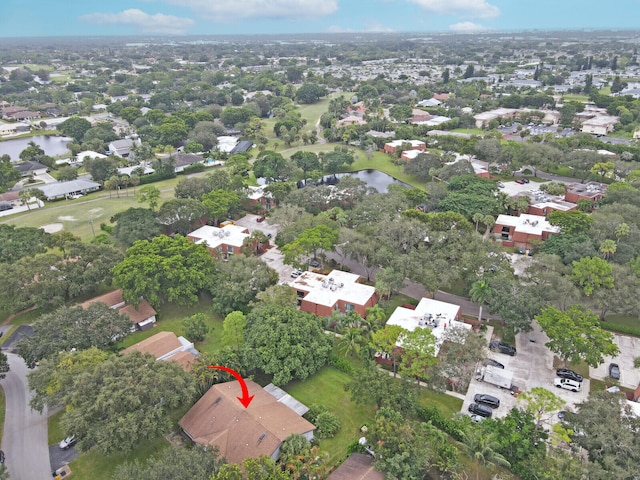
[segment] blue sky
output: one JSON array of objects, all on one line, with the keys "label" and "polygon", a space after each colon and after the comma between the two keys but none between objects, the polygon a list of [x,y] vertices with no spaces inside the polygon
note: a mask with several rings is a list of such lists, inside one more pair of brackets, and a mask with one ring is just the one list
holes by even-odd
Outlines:
[{"label": "blue sky", "polygon": [[127,35],[182,35],[315,33],[340,32],[456,32],[581,29],[640,29],[640,0],[617,0],[610,2],[591,0],[111,0],[107,1],[85,0],[0,0],[0,37]]}]

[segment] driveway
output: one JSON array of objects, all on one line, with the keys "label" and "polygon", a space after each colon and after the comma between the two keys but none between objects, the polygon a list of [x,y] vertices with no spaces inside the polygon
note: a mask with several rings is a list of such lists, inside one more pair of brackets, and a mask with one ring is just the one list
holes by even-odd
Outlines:
[{"label": "driveway", "polygon": [[49,446],[49,452],[51,473],[68,464],[79,456],[80,452],[73,446],[66,450],[59,449],[58,443],[53,445]]},{"label": "driveway", "polygon": [[28,403],[31,397],[28,387],[26,376],[29,371],[21,358],[15,354],[7,353],[11,370],[6,377],[0,381],[5,393],[6,401],[6,412],[4,429],[2,441],[2,448],[6,456],[6,464],[12,480],[43,480],[51,478],[47,432],[48,427],[46,410],[41,414],[31,409]]},{"label": "driveway", "polygon": [[596,368],[590,367],[590,376],[596,379],[605,381],[609,380],[613,385],[613,380],[608,378],[608,372],[609,364],[613,362],[619,365],[621,373],[620,385],[632,389],[636,389],[640,383],[640,369],[634,368],[634,358],[640,357],[640,338],[632,337],[616,334],[614,334],[614,342],[618,345],[620,352],[618,356],[614,357],[605,357],[605,362]]},{"label": "driveway", "polygon": [[[17,348],[17,344],[22,338],[33,335],[33,328],[29,325],[21,325],[12,333],[10,337],[6,339],[2,346],[2,350],[9,352],[15,352]],[[11,328],[11,325],[7,325],[7,327]]]}]

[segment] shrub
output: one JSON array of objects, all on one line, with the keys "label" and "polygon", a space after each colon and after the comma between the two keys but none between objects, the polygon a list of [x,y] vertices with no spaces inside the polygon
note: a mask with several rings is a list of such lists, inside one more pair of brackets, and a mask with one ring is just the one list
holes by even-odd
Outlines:
[{"label": "shrub", "polygon": [[418,415],[423,421],[428,422],[430,421],[436,428],[452,436],[455,440],[462,441],[464,440],[464,430],[463,423],[445,418],[441,411],[436,407],[422,407],[417,410]]},{"label": "shrub", "polygon": [[326,411],[321,413],[317,417],[316,426],[317,428],[316,433],[319,438],[332,438],[338,431],[340,427],[340,422],[338,418],[330,412]]},{"label": "shrub", "polygon": [[354,369],[351,364],[346,358],[333,355],[331,355],[329,359],[329,364],[338,370],[351,376],[354,372]]},{"label": "shrub", "polygon": [[309,409],[308,412],[304,415],[307,420],[312,423],[316,424],[317,419],[320,414],[328,411],[327,407],[321,404],[312,404]]}]

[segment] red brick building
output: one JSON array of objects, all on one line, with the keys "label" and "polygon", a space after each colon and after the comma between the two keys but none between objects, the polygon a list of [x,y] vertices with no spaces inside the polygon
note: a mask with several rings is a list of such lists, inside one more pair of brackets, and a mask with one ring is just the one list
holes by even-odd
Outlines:
[{"label": "red brick building", "polygon": [[397,150],[403,148],[403,145],[410,145],[410,150],[418,150],[424,152],[426,151],[426,143],[422,141],[416,140],[395,140],[391,142],[385,143],[384,148],[384,153],[395,154]]},{"label": "red brick building", "polygon": [[596,182],[589,182],[585,184],[581,183],[576,183],[565,185],[565,201],[577,204],[578,200],[588,200],[592,202],[598,201],[605,196],[607,185]]},{"label": "red brick building", "polygon": [[194,243],[206,245],[213,256],[220,258],[228,258],[229,255],[240,254],[245,238],[250,236],[248,228],[231,224],[227,224],[221,228],[205,225],[187,235],[187,238]]},{"label": "red brick building", "polygon": [[532,240],[546,240],[551,234],[555,234],[559,232],[559,228],[550,224],[545,217],[541,216],[525,214],[519,216],[499,215],[493,229],[493,233],[501,239],[506,246],[518,245],[530,249]]},{"label": "red brick building", "polygon": [[329,275],[324,275],[306,271],[289,284],[297,291],[300,310],[325,317],[329,316],[335,311],[346,313],[353,310],[362,317],[366,317],[366,309],[377,304],[378,298],[374,287],[359,283],[362,278],[358,275],[337,270],[333,270]]}]

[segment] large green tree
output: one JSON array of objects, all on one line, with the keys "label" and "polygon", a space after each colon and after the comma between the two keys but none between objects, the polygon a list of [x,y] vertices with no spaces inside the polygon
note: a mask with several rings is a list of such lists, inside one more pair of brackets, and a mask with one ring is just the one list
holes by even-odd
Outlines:
[{"label": "large green tree", "polygon": [[152,304],[157,305],[166,301],[187,305],[198,302],[198,293],[208,287],[214,270],[213,260],[205,246],[192,243],[185,237],[178,235],[173,238],[163,235],[154,238],[150,241],[144,240],[137,241],[127,250],[124,260],[113,268],[114,282],[123,289],[124,298],[130,303],[137,304],[142,296]]},{"label": "large green tree", "polygon": [[277,283],[278,279],[277,272],[269,267],[266,263],[257,257],[240,255],[233,255],[225,262],[218,262],[210,281],[211,302],[214,312],[224,315],[236,310],[247,312],[250,303],[254,301],[258,293]]},{"label": "large green tree", "polygon": [[326,225],[318,225],[301,232],[294,241],[286,245],[281,249],[285,256],[285,262],[290,263],[299,262],[302,255],[308,254],[312,254],[314,259],[317,258],[318,251],[331,251],[335,248],[335,244],[339,236],[339,232]]},{"label": "large green tree", "polygon": [[134,243],[139,240],[151,240],[160,233],[160,226],[154,213],[151,209],[139,208],[131,208],[115,214],[110,221],[116,224],[113,229],[113,234],[119,243],[129,248]]},{"label": "large green tree", "polygon": [[0,224],[0,263],[12,263],[23,257],[31,257],[46,251],[48,242],[50,235],[40,228],[28,227],[17,227],[13,225]]},{"label": "large green tree", "polygon": [[91,123],[84,118],[77,116],[72,116],[67,119],[61,123],[57,126],[57,130],[59,130],[66,135],[72,137],[76,142],[80,143],[83,139],[85,134],[91,127]]},{"label": "large green tree", "polygon": [[572,263],[573,269],[571,275],[574,281],[583,291],[586,296],[591,296],[596,290],[603,289],[612,289],[614,286],[614,278],[612,272],[612,266],[606,260],[596,257],[585,257]]},{"label": "large green tree", "polygon": [[202,203],[208,211],[209,216],[214,222],[217,225],[227,217],[231,211],[235,210],[240,204],[240,197],[236,192],[220,189],[208,192],[202,196]]},{"label": "large green tree", "polygon": [[4,193],[10,188],[14,186],[21,178],[21,173],[11,164],[10,159],[0,159],[0,193]]},{"label": "large green tree", "polygon": [[273,384],[283,385],[294,379],[304,380],[326,364],[332,348],[332,339],[324,333],[320,319],[314,315],[300,311],[293,307],[282,307],[269,306],[253,310],[247,317],[247,325],[245,331],[245,356],[249,368],[257,368],[268,374],[273,375]]},{"label": "large green tree", "polygon": [[400,369],[401,374],[416,379],[417,381],[429,379],[430,374],[430,368],[437,364],[438,361],[435,352],[436,340],[429,328],[416,328],[415,330],[405,332],[399,337],[402,345],[402,357]]},{"label": "large green tree", "polygon": [[67,406],[61,424],[66,435],[75,434],[78,439],[78,447],[85,452],[94,446],[103,456],[116,451],[129,452],[143,441],[159,436],[169,430],[170,424],[168,411],[188,403],[195,395],[195,380],[176,363],[158,361],[152,356],[134,352],[121,356],[113,356],[92,369],[81,372],[67,388],[62,403]]},{"label": "large green tree", "polygon": [[173,233],[177,233],[182,235],[186,235],[191,232],[198,221],[202,221],[207,215],[208,211],[201,201],[189,198],[177,198],[168,201],[162,204],[158,212],[157,217],[158,222],[163,225]]},{"label": "large green tree", "polygon": [[33,325],[33,335],[24,338],[18,345],[19,352],[28,364],[41,359],[50,357],[58,352],[74,349],[80,350],[93,347],[104,348],[123,338],[130,333],[132,325],[130,318],[124,315],[120,315],[117,311],[100,302],[90,304],[86,309],[81,307],[61,307],[38,318]]},{"label": "large green tree", "polygon": [[573,305],[566,310],[562,311],[552,306],[545,308],[536,318],[541,328],[550,339],[545,345],[563,360],[565,365],[583,361],[594,368],[604,362],[604,356],[614,356],[620,351],[613,340],[613,335],[600,327],[598,317],[589,310],[581,306]]}]

